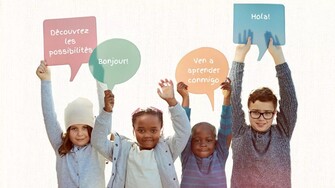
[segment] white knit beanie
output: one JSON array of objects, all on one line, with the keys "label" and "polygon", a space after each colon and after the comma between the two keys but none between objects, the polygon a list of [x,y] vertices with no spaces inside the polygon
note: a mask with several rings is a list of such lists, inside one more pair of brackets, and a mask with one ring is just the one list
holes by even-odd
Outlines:
[{"label": "white knit beanie", "polygon": [[94,124],[93,107],[93,105],[90,100],[80,97],[68,104],[64,112],[65,125],[66,131],[71,125],[78,124],[84,124],[89,126],[93,128]]}]

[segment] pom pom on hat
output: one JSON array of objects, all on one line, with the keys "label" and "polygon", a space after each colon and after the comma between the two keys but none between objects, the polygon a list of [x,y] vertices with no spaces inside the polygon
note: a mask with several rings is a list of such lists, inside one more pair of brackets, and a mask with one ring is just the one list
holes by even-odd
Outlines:
[{"label": "pom pom on hat", "polygon": [[93,107],[93,105],[91,101],[85,98],[80,97],[69,103],[65,109],[64,114],[65,125],[66,131],[71,125],[78,124],[84,124],[89,126],[93,128],[94,124]]}]

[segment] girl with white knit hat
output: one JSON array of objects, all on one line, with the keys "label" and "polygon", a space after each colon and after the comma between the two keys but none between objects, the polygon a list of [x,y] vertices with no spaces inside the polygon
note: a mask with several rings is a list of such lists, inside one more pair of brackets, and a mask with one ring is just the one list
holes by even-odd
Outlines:
[{"label": "girl with white knit hat", "polygon": [[62,129],[57,119],[54,107],[52,92],[50,71],[45,61],[42,61],[36,71],[37,76],[41,79],[41,96],[44,121],[49,140],[56,154],[56,167],[58,183],[58,187],[63,188],[100,188],[105,187],[105,179],[104,174],[105,162],[105,158],[98,153],[92,146],[90,142],[91,134],[94,125],[93,104],[87,98],[77,98],[66,106],[64,114],[66,133],[63,133]]}]

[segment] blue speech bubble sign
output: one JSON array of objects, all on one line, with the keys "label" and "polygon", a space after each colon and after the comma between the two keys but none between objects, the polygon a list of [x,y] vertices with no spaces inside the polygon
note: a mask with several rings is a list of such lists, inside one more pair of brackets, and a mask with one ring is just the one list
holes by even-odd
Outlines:
[{"label": "blue speech bubble sign", "polygon": [[94,50],[90,57],[89,63],[89,67],[91,72],[95,79],[101,82],[106,83],[109,89],[113,89],[116,84],[122,83],[130,79],[137,71],[140,65],[140,58],[141,60],[140,52],[135,44],[125,39],[116,38],[105,41],[97,46]]},{"label": "blue speech bubble sign", "polygon": [[236,44],[247,44],[247,39],[250,35],[252,44],[256,44],[259,48],[259,52],[258,61],[260,61],[266,51],[268,47],[269,39],[273,37],[274,45],[285,45],[285,7],[281,4],[234,4],[234,11],[233,42]]}]

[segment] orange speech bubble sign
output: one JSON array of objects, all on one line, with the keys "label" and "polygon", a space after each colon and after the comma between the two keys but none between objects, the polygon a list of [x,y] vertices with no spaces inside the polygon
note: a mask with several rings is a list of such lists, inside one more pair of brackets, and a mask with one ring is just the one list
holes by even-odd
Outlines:
[{"label": "orange speech bubble sign", "polygon": [[194,50],[185,55],[180,61],[176,69],[176,78],[177,82],[183,82],[188,85],[189,92],[196,94],[206,94],[210,101],[212,106],[212,110],[214,110],[214,90],[218,88],[222,82],[226,80],[228,73],[229,68],[227,60],[224,54],[218,50],[213,48],[207,47],[203,47]]}]

